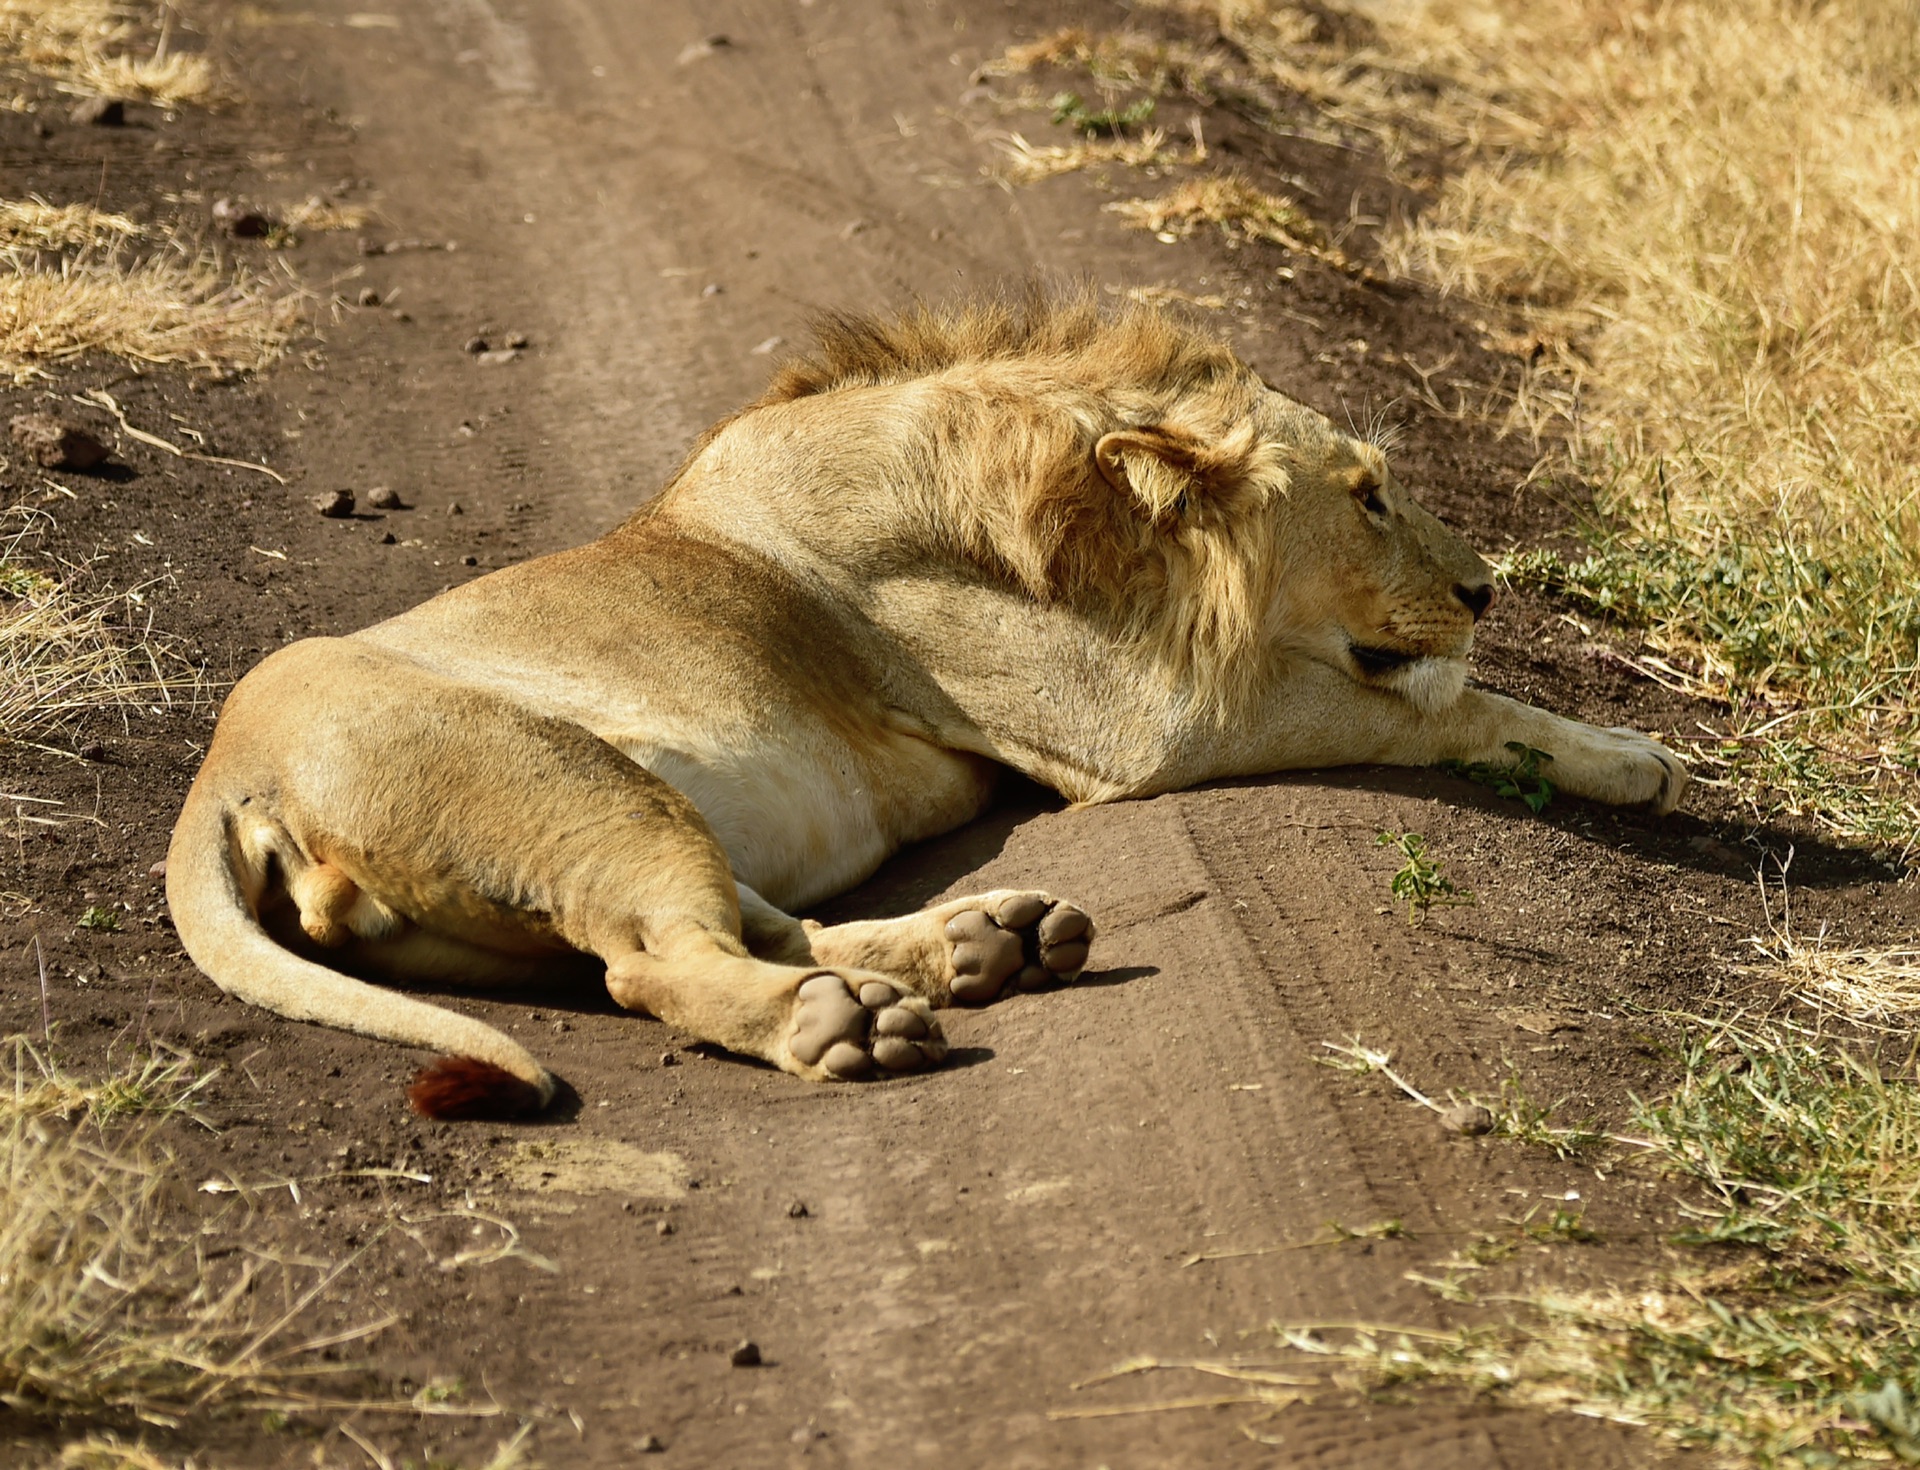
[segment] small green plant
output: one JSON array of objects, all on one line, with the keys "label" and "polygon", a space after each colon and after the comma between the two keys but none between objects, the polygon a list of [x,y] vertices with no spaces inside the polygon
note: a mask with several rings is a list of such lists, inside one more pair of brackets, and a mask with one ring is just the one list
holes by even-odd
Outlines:
[{"label": "small green plant", "polygon": [[1377,845],[1395,848],[1405,859],[1404,865],[1392,878],[1390,888],[1395,898],[1407,902],[1409,926],[1423,926],[1432,907],[1472,906],[1478,902],[1471,890],[1460,889],[1442,872],[1439,864],[1426,856],[1424,835],[1413,832],[1401,833],[1383,832],[1376,837]]},{"label": "small green plant", "polygon": [[1078,93],[1063,92],[1051,99],[1052,121],[1057,124],[1069,124],[1085,136],[1117,136],[1145,122],[1153,116],[1156,104],[1152,97],[1141,98],[1121,109],[1090,110]]},{"label": "small green plant", "polygon": [[1553,799],[1554,787],[1541,769],[1542,764],[1553,759],[1552,755],[1517,741],[1509,741],[1504,747],[1514,757],[1509,763],[1451,761],[1441,763],[1441,769],[1475,783],[1489,787],[1502,797],[1520,800],[1534,813],[1540,813]]},{"label": "small green plant", "polygon": [[95,905],[87,908],[77,921],[78,927],[92,931],[115,932],[121,928],[119,913],[110,907]]}]

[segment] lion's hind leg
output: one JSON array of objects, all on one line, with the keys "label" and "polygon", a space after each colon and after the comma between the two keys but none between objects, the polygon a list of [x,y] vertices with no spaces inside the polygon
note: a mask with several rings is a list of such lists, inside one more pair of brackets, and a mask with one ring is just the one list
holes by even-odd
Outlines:
[{"label": "lion's hind leg", "polygon": [[[983,1004],[1019,990],[1043,990],[1073,981],[1083,971],[1095,933],[1093,922],[1079,907],[1042,892],[1001,890],[960,898],[902,918],[808,928],[805,935],[814,962],[875,972],[911,990],[935,1006]],[[790,931],[780,931],[779,938],[789,950],[793,942]],[[748,942],[754,945],[757,927],[749,925]]]},{"label": "lion's hind leg", "polygon": [[722,936],[691,926],[674,935],[655,934],[648,945],[608,960],[607,990],[620,1005],[646,1011],[705,1040],[815,1080],[856,1080],[884,1073],[908,1073],[939,1065],[948,1047],[927,1003],[883,976],[858,971],[781,965],[739,954]]}]

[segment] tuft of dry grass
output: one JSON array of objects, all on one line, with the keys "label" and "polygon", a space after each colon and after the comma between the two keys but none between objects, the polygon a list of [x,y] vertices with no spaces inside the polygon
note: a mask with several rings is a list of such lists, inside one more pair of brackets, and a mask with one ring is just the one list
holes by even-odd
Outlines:
[{"label": "tuft of dry grass", "polygon": [[1065,145],[1035,145],[1018,133],[1010,135],[1002,145],[1009,158],[1004,173],[1015,184],[1030,184],[1059,175],[1114,164],[1151,173],[1174,164],[1200,164],[1207,157],[1204,143],[1197,138],[1187,150],[1170,148],[1164,131],[1150,128],[1136,137],[1085,137]]},{"label": "tuft of dry grass", "polygon": [[70,90],[107,97],[150,101],[168,106],[215,100],[218,79],[206,56],[177,49],[172,7],[132,3],[128,0],[0,0],[0,56],[54,80]]},{"label": "tuft of dry grass", "polygon": [[47,251],[109,247],[145,235],[144,227],[126,216],[100,211],[84,204],[53,205],[35,195],[21,201],[0,199],[0,251],[26,250]]},{"label": "tuft of dry grass", "polygon": [[1321,230],[1290,198],[1265,192],[1238,175],[1224,174],[1184,180],[1155,198],[1117,201],[1105,207],[1135,226],[1168,241],[1186,238],[1204,226],[1212,225],[1230,240],[1263,240],[1305,253],[1322,253],[1328,249]]},{"label": "tuft of dry grass", "polygon": [[0,247],[0,374],[20,383],[89,352],[107,352],[136,362],[181,365],[221,372],[257,370],[276,360],[298,328],[305,308],[291,280],[223,264],[212,253],[175,241],[137,260],[120,250],[86,248],[49,263],[41,249],[15,245]]},{"label": "tuft of dry grass", "polygon": [[1175,89],[1202,101],[1236,89],[1228,58],[1222,52],[1132,32],[1106,33],[1066,27],[1038,40],[1009,48],[1001,57],[982,68],[982,75],[1023,75],[1046,66],[1085,70],[1105,91],[1138,87],[1156,98]]},{"label": "tuft of dry grass", "polygon": [[0,701],[0,742],[46,740],[94,711],[151,707],[199,697],[204,684],[201,670],[187,658],[177,640],[154,630],[144,588],[115,592],[92,587],[85,567],[59,567],[33,551],[32,540],[52,524],[45,512],[18,506],[0,513]]}]

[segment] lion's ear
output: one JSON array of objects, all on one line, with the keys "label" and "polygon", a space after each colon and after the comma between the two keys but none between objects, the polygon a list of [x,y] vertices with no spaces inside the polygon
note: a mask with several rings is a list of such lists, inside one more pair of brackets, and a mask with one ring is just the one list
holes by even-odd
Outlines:
[{"label": "lion's ear", "polygon": [[1096,443],[1094,454],[1099,471],[1109,484],[1138,503],[1153,520],[1183,513],[1196,498],[1214,496],[1228,489],[1247,473],[1246,455],[1235,447],[1210,446],[1188,431],[1162,424],[1109,432]]}]

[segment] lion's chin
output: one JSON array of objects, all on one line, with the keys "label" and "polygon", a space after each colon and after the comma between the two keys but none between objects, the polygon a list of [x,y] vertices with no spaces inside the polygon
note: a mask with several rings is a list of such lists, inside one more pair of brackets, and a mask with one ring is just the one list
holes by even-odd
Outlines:
[{"label": "lion's chin", "polygon": [[1414,658],[1394,669],[1368,680],[1378,686],[1391,690],[1425,713],[1436,713],[1454,704],[1464,691],[1468,673],[1466,660],[1454,657],[1427,656]]}]

